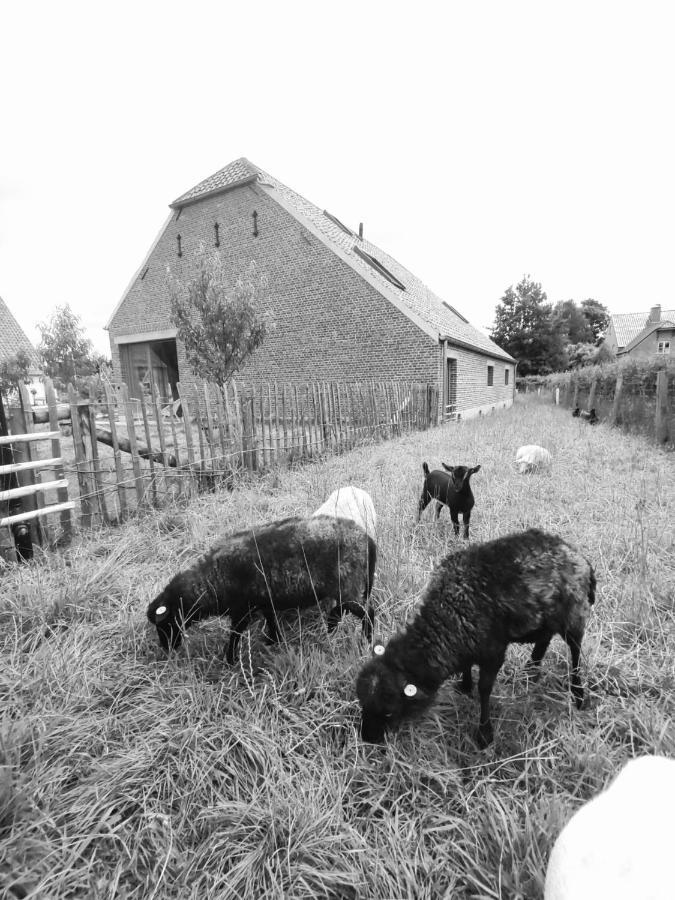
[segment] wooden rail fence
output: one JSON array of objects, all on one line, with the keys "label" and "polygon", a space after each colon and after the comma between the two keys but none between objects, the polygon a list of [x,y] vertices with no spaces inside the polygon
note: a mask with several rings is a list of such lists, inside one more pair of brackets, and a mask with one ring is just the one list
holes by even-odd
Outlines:
[{"label": "wooden rail fence", "polygon": [[[179,398],[161,399],[154,383],[146,395],[130,398],[126,385],[100,384],[91,387],[89,399],[81,399],[70,385],[66,402],[57,402],[52,384],[47,382],[47,407],[32,409],[24,401],[21,409],[12,410],[14,424],[21,417],[24,432],[43,442],[63,440],[63,454],[54,442],[49,456],[16,462],[32,478],[30,494],[60,490],[59,503],[43,510],[68,515],[76,500],[81,526],[86,529],[122,520],[136,510],[163,505],[180,497],[221,484],[231,486],[235,477],[345,451],[367,441],[381,440],[436,424],[438,404],[437,387],[428,384],[395,382],[229,385],[222,392],[213,385],[178,387]],[[39,471],[54,469],[54,480],[44,483],[39,480]],[[61,532],[71,527],[62,517]],[[14,447],[21,435],[11,434]],[[61,431],[70,431],[70,441]]]}]

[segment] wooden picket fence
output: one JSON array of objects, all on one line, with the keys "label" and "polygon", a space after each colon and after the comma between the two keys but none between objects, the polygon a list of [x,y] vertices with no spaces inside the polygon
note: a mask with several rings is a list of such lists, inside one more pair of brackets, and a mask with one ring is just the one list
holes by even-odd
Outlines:
[{"label": "wooden picket fence", "polygon": [[[79,397],[70,385],[66,401],[57,402],[51,383],[47,385],[47,406],[38,410],[23,404],[24,430],[38,433],[42,424],[51,431],[41,433],[46,438],[61,427],[62,452],[38,463],[43,468],[60,465],[60,473],[50,487],[62,491],[67,480],[68,504],[75,502],[80,525],[85,529],[123,520],[136,511],[161,506],[198,491],[233,485],[238,478],[352,449],[359,444],[390,438],[406,431],[426,429],[437,422],[438,399],[437,386],[411,382],[323,383],[287,385],[272,383],[249,385],[230,383],[223,392],[213,385],[178,387],[178,400],[161,399],[153,383],[145,396],[130,397],[126,384],[91,383],[89,400]],[[69,526],[62,519],[61,533]],[[40,476],[31,471],[37,485]]]}]

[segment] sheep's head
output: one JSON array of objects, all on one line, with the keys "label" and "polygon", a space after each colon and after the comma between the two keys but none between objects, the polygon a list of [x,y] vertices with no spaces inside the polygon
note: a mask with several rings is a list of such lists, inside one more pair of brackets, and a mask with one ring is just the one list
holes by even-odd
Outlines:
[{"label": "sheep's head", "polygon": [[186,622],[184,611],[183,598],[172,581],[149,605],[147,611],[148,620],[156,627],[160,644],[164,650],[176,649],[182,644],[183,626]]},{"label": "sheep's head", "polygon": [[454,490],[459,493],[465,485],[469,483],[471,476],[479,471],[481,467],[480,464],[471,468],[463,466],[452,466],[442,463],[444,469],[449,472],[452,480]]},{"label": "sheep's head", "polygon": [[356,691],[362,709],[361,736],[366,742],[377,743],[383,741],[386,730],[395,730],[404,719],[416,715],[427,707],[434,697],[419,686],[411,682],[405,674],[389,664],[385,657],[385,647],[376,644],[374,648],[374,658],[365,664],[357,678]]}]

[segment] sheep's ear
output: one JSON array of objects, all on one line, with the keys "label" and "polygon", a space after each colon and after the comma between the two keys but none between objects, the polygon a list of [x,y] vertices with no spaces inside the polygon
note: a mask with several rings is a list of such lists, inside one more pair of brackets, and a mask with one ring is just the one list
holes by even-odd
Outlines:
[{"label": "sheep's ear", "polygon": [[160,605],[154,610],[155,616],[155,623],[160,623],[166,620],[168,616],[168,608],[164,605]]},{"label": "sheep's ear", "polygon": [[456,467],[452,466],[446,464],[442,462],[441,465],[442,463],[443,468],[447,470],[448,472],[453,473],[455,468]]},{"label": "sheep's ear", "polygon": [[383,655],[385,651],[385,647],[381,644],[375,644],[372,651],[374,656],[381,656]]},{"label": "sheep's ear", "polygon": [[478,472],[481,468],[481,466],[480,464],[470,469],[470,473],[468,474],[474,474]]},{"label": "sheep's ear", "polygon": [[404,688],[404,695],[409,698],[415,697],[418,691],[417,686],[411,683],[407,683]]}]

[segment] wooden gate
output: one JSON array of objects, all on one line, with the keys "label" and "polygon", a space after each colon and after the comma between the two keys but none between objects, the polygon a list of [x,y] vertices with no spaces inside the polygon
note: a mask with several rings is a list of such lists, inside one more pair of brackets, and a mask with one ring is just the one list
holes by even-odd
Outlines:
[{"label": "wooden gate", "polygon": [[[67,535],[71,529],[70,510],[76,505],[68,498],[68,483],[64,476],[60,444],[60,433],[57,421],[50,422],[50,431],[35,431],[29,394],[25,384],[20,384],[21,407],[9,413],[9,434],[0,435],[0,446],[10,445],[12,452],[12,462],[0,465],[0,476],[14,477],[18,486],[0,491],[0,509],[7,503],[19,500],[22,508],[19,512],[3,515],[0,511],[0,527],[8,527],[23,522],[39,519],[49,513],[61,513],[61,527]],[[32,449],[40,441],[51,441],[51,458],[35,458]],[[45,503],[45,493],[52,490],[57,491],[57,503]],[[41,471],[51,469],[56,477],[46,481],[41,479]]]}]

